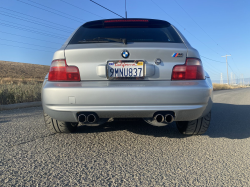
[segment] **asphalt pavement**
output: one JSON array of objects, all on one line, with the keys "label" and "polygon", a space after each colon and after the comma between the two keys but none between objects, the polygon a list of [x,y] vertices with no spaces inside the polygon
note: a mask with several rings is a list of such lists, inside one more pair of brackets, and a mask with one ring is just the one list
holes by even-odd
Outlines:
[{"label": "asphalt pavement", "polygon": [[250,88],[220,91],[214,91],[214,104],[212,110],[212,119],[209,129],[203,136],[186,136],[179,134],[174,123],[164,127],[153,127],[142,121],[111,122],[99,127],[79,127],[77,133],[51,135],[44,125],[41,107],[18,109],[0,112],[0,186],[141,186],[145,187],[156,186],[250,186]]}]

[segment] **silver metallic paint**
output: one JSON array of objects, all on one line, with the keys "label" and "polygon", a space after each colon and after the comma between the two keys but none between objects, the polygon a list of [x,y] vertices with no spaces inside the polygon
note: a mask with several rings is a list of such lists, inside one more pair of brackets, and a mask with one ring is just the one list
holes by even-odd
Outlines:
[{"label": "silver metallic paint", "polygon": [[[178,64],[184,64],[186,57],[191,57],[200,58],[198,51],[192,47],[178,29],[172,26],[182,39],[183,43],[129,43],[126,45],[119,43],[105,43],[83,44],[68,45],[68,43],[75,32],[71,35],[59,50],[55,52],[53,59],[66,59],[68,65],[73,65],[79,68],[81,75],[81,82],[51,82],[47,80],[48,74],[45,78],[42,89],[42,103],[44,111],[53,118],[58,120],[72,122],[78,122],[76,113],[85,111],[97,113],[100,118],[121,117],[152,117],[156,111],[171,111],[175,112],[175,121],[187,121],[197,119],[207,114],[212,109],[212,102],[213,90],[212,83],[206,71],[206,80],[184,81],[171,81],[172,68]],[[130,53],[129,60],[136,60],[141,59],[145,61],[146,71],[146,75],[144,81],[107,81],[105,69],[107,61],[112,60],[124,60],[119,53],[125,49],[129,50]],[[183,57],[175,58],[171,56],[174,53],[183,53]],[[156,58],[160,58],[163,62],[158,66],[154,64]],[[75,97],[75,104],[69,102],[69,97]]]},{"label": "silver metallic paint", "polygon": [[[173,67],[178,64],[184,64],[185,62],[187,50],[186,46],[182,43],[140,43],[128,43],[125,48],[130,51],[130,56],[126,60],[143,60],[146,65],[150,64],[155,65],[155,71],[154,76],[146,77],[145,80],[171,80],[171,75]],[[120,56],[121,50],[125,49],[124,44],[118,43],[96,43],[92,44],[78,44],[68,45],[65,50],[66,61],[68,65],[74,65],[78,67],[80,72],[81,80],[107,80],[106,78],[98,76],[96,72],[96,67],[100,64],[107,63],[107,61],[112,61],[123,60],[125,59]],[[177,58],[173,58],[172,55],[174,52],[178,52],[183,53],[183,57]],[[162,61],[161,65],[156,66],[155,61],[156,58],[160,58]]]},{"label": "silver metallic paint", "polygon": [[[212,104],[212,87],[209,79],[196,81],[93,81],[71,82],[47,82],[42,90],[42,100],[44,111],[52,117],[59,120],[64,120],[72,122],[77,122],[76,113],[84,111],[95,112],[99,115],[100,118],[117,117],[152,117],[156,111],[174,111],[176,114],[176,120],[179,121],[196,119],[204,115],[211,110]],[[68,95],[76,97],[76,104],[68,104]]]}]

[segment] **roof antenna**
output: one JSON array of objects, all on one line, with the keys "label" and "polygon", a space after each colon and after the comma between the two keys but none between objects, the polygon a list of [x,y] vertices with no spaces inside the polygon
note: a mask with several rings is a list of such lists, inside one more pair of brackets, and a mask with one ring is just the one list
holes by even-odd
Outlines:
[{"label": "roof antenna", "polygon": [[92,0],[89,0],[92,2],[96,4],[109,11],[119,16],[120,17],[124,18],[124,17],[114,12],[103,6],[99,4]]},{"label": "roof antenna", "polygon": [[126,4],[126,0],[125,1],[125,16],[127,20],[127,15]]}]

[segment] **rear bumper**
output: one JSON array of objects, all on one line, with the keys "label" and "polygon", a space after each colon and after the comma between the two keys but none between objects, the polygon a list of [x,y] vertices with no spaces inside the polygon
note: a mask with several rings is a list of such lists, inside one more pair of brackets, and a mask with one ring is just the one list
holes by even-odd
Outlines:
[{"label": "rear bumper", "polygon": [[148,118],[153,117],[153,114],[158,111],[171,111],[175,112],[175,121],[188,121],[200,118],[205,115],[211,110],[212,104],[212,85],[210,79],[195,81],[95,81],[69,82],[53,82],[45,81],[42,90],[42,103],[45,114],[46,113],[53,118],[58,120],[72,122],[77,122],[77,112],[94,112],[101,118],[142,118],[140,117]]}]

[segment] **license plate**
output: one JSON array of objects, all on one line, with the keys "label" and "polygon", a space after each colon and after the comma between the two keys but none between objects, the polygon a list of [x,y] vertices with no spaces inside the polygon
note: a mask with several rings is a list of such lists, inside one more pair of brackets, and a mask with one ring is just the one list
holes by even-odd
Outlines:
[{"label": "license plate", "polygon": [[144,62],[142,61],[109,61],[108,64],[107,68],[108,74],[107,72],[108,78],[109,79],[137,79],[135,80],[143,79],[144,75]]}]

